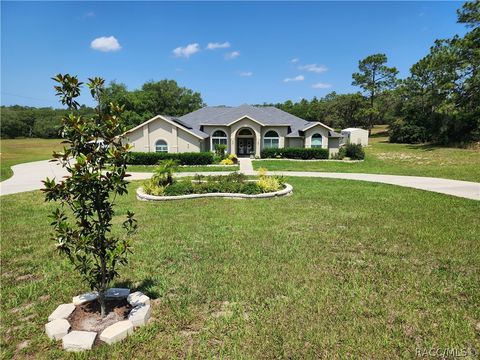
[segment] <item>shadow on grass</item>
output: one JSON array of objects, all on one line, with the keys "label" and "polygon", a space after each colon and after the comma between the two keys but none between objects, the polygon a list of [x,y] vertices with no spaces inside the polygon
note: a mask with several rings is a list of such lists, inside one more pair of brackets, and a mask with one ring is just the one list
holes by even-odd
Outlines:
[{"label": "shadow on grass", "polygon": [[143,279],[140,283],[135,286],[132,280],[126,280],[121,282],[117,282],[115,283],[115,287],[120,287],[127,288],[131,289],[131,292],[138,291],[140,291],[148,296],[152,299],[156,299],[160,296],[159,292],[154,290],[155,286],[158,285],[156,281],[151,278],[145,278],[147,279]]}]

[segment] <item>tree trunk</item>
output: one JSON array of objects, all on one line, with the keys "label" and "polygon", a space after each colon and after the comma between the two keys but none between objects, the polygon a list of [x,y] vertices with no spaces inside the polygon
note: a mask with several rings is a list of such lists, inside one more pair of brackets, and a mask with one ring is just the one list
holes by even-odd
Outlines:
[{"label": "tree trunk", "polygon": [[106,291],[102,290],[100,291],[99,292],[99,299],[101,310],[101,316],[103,319],[106,315],[106,311],[105,296],[105,292]]},{"label": "tree trunk", "polygon": [[106,265],[104,256],[101,256],[100,261],[101,259],[101,269],[102,275],[101,284],[101,288],[99,292],[99,300],[101,308],[101,317],[103,318],[107,315],[106,312],[106,303],[105,299],[106,289]]}]

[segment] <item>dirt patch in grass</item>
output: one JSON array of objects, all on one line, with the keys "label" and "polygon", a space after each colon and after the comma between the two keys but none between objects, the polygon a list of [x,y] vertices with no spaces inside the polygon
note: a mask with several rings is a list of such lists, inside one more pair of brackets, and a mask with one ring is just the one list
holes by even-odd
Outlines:
[{"label": "dirt patch in grass", "polygon": [[71,325],[72,330],[88,331],[97,332],[98,335],[107,327],[119,321],[127,319],[131,308],[126,299],[122,299],[120,300],[111,300],[107,301],[107,314],[103,319],[101,316],[99,300],[97,300],[80,305],[77,305],[76,308],[72,314],[68,319]]}]

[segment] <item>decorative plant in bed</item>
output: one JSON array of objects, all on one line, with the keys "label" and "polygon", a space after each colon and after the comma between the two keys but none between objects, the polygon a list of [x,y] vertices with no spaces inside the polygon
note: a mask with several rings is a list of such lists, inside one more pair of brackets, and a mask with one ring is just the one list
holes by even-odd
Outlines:
[{"label": "decorative plant in bed", "polygon": [[59,305],[49,317],[45,329],[49,338],[62,341],[64,348],[71,351],[85,350],[102,341],[110,344],[120,340],[132,333],[134,326],[144,325],[150,315],[150,298],[139,292],[131,294],[129,289],[108,289],[109,285],[118,274],[117,269],[118,265],[127,265],[127,255],[131,252],[130,235],[138,228],[133,213],[129,211],[123,224],[125,236],[112,235],[115,197],[127,193],[126,170],[129,145],[123,145],[119,136],[125,131],[121,118],[123,107],[103,101],[104,80],[100,78],[89,79],[87,85],[93,98],[97,101],[96,114],[90,118],[77,114],[79,105],[76,99],[79,95],[82,83],[74,76],[58,74],[54,79],[58,84],[55,88],[63,104],[68,106],[72,113],[63,117],[61,132],[65,145],[64,150],[53,154],[54,160],[60,163],[70,175],[58,181],[46,178],[44,192],[47,201],[59,201],[61,206],[55,209],[51,216],[57,250],[66,256],[89,286],[92,292],[73,297],[72,302]]},{"label": "decorative plant in bed", "polygon": [[175,169],[176,163],[169,161],[160,163],[157,169],[151,179],[146,180],[141,188],[137,189],[137,198],[140,200],[172,200],[189,198],[208,197],[256,198],[262,198],[280,196],[291,194],[292,190],[291,185],[285,183],[283,177],[275,176],[266,176],[266,170],[260,170],[257,178],[253,179],[249,179],[243,174],[235,172],[228,175],[218,176],[208,176],[196,175],[193,180],[189,179],[179,180],[174,179],[172,175]]}]

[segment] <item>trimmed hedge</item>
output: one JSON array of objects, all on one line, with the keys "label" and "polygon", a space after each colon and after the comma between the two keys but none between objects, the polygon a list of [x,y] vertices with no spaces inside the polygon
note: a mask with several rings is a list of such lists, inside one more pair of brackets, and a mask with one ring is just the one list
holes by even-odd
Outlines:
[{"label": "trimmed hedge", "polygon": [[214,155],[209,152],[203,152],[175,153],[167,153],[145,152],[131,152],[130,157],[127,163],[131,165],[156,165],[159,161],[166,160],[176,160],[181,165],[208,165],[213,163],[214,159]]},{"label": "trimmed hedge", "polygon": [[261,150],[261,158],[280,158],[303,159],[329,159],[329,153],[328,149],[318,148],[269,148]]}]

